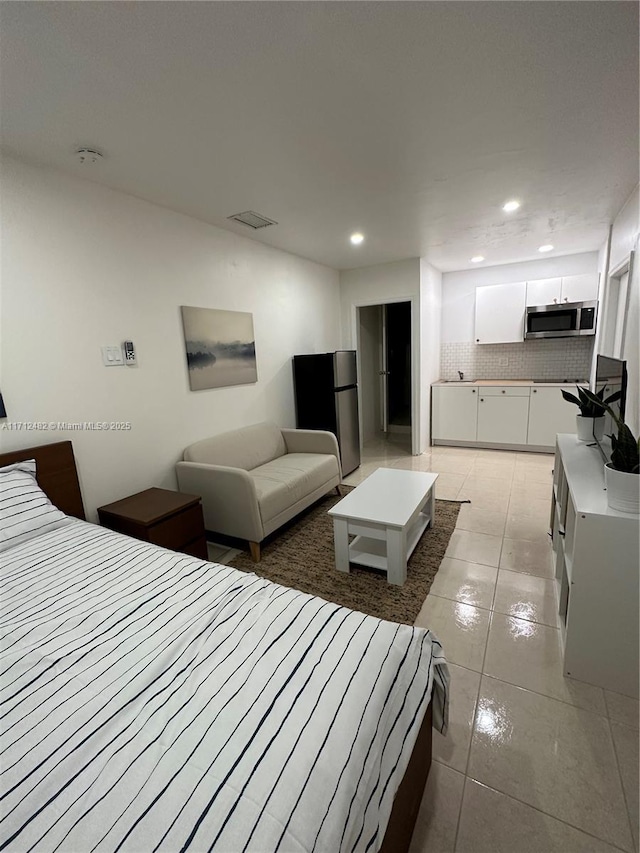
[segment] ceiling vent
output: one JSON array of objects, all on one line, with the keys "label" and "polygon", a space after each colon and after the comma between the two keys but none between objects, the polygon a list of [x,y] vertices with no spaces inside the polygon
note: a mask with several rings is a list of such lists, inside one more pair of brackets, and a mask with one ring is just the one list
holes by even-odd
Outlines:
[{"label": "ceiling vent", "polygon": [[261,215],[253,211],[245,211],[228,217],[229,220],[234,220],[255,230],[278,224],[277,222]]}]

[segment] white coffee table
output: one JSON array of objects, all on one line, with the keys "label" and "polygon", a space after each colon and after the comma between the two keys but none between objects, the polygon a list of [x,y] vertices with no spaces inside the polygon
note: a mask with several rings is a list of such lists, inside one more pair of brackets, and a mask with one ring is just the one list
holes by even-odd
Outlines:
[{"label": "white coffee table", "polygon": [[[406,581],[407,560],[426,528],[433,524],[435,509],[435,484],[438,474],[386,468],[380,468],[327,512],[333,517],[336,569],[348,573],[350,563],[366,566],[386,571],[388,583],[401,585]],[[350,544],[349,535],[356,535]]]}]

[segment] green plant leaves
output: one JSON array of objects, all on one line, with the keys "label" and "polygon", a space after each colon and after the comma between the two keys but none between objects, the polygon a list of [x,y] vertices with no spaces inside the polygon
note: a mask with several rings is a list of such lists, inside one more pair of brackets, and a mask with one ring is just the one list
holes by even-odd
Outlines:
[{"label": "green plant leaves", "polygon": [[578,397],[562,388],[561,393],[566,401],[571,402],[578,406],[582,417],[593,418],[604,416],[605,404],[602,399],[604,392],[604,387],[598,394],[594,394],[587,389],[577,386]]},{"label": "green plant leaves", "polygon": [[569,392],[564,389],[561,389],[562,396],[566,401],[571,402],[580,407],[581,407],[581,401],[573,394]]},{"label": "green plant leaves", "polygon": [[612,446],[611,465],[618,471],[629,473],[638,473],[640,470],[640,442],[635,439],[631,431],[627,425],[623,423],[619,426],[617,438],[615,435],[611,435]]}]

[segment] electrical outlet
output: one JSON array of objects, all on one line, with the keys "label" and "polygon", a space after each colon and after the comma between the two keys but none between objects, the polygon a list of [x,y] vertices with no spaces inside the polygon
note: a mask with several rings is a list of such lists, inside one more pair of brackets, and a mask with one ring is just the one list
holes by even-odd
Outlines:
[{"label": "electrical outlet", "polygon": [[509,361],[508,357],[504,356],[503,356],[499,358],[499,365],[500,367],[504,367],[508,366]]}]

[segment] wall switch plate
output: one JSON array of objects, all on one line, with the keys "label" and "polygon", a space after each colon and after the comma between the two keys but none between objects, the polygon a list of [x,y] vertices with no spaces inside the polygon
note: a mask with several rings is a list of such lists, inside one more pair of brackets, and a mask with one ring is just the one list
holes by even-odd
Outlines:
[{"label": "wall switch plate", "polygon": [[499,358],[499,366],[504,367],[508,366],[509,361],[507,356],[503,356]]},{"label": "wall switch plate", "polygon": [[121,345],[115,346],[102,346],[101,348],[103,363],[106,366],[123,366],[124,363]]}]

